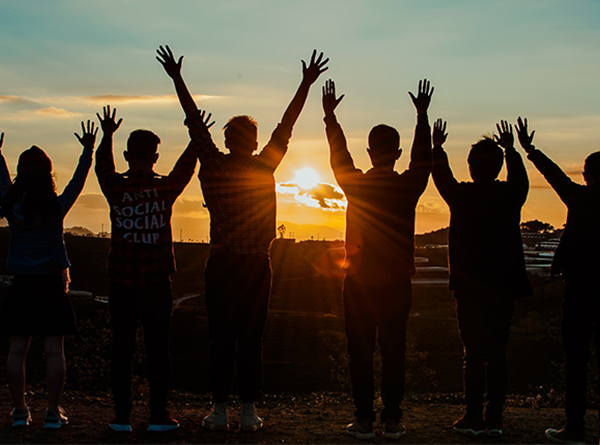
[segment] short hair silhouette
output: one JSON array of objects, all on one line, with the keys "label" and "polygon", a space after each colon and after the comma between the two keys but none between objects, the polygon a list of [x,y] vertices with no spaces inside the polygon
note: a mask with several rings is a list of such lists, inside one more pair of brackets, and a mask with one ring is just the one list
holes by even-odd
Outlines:
[{"label": "short hair silhouette", "polygon": [[584,172],[592,179],[596,180],[600,180],[600,151],[590,154],[586,159],[584,165]]},{"label": "short hair silhouette", "polygon": [[150,159],[158,152],[158,146],[161,142],[160,138],[150,130],[138,129],[131,132],[127,141],[127,152],[139,159]]},{"label": "short hair silhouette", "polygon": [[489,136],[482,136],[484,137],[472,146],[467,159],[472,179],[475,181],[483,181],[495,180],[498,176],[503,165],[504,159],[504,153],[501,147]]},{"label": "short hair silhouette", "polygon": [[379,124],[372,128],[368,136],[369,152],[373,166],[377,167],[393,163],[398,159],[398,150],[400,146],[400,133],[394,128],[384,124]]},{"label": "short hair silhouette", "polygon": [[225,144],[228,149],[242,149],[252,152],[257,149],[258,124],[251,116],[245,115],[239,115],[231,118],[223,127],[225,139]]}]

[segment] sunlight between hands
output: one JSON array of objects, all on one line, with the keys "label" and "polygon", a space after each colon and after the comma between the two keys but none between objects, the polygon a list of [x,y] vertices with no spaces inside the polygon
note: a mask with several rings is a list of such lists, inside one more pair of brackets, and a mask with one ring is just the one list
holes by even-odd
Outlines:
[{"label": "sunlight between hands", "polygon": [[409,94],[414,104],[418,114],[426,114],[431,101],[432,96],[434,91],[434,88],[430,86],[430,80],[424,79],[419,81],[418,90],[418,94],[416,98],[411,91],[407,94]]},{"label": "sunlight between hands", "polygon": [[335,112],[334,111],[344,97],[342,94],[339,98],[336,98],[335,85],[334,80],[328,79],[322,89],[322,103],[324,112],[326,116],[331,115]]},{"label": "sunlight between hands", "polygon": [[95,123],[88,120],[87,123],[87,129],[83,120],[81,123],[82,133],[81,137],[78,133],[74,133],[75,136],[79,141],[83,147],[89,147],[93,148],[95,144],[95,141],[98,130],[99,129],[95,127]]},{"label": "sunlight between hands", "polygon": [[438,118],[433,126],[432,138],[434,147],[441,147],[446,141],[448,134],[446,132],[447,122],[442,120],[441,118]]},{"label": "sunlight between hands", "polygon": [[513,133],[512,124],[509,124],[506,120],[501,120],[500,123],[496,124],[496,128],[500,136],[493,134],[494,138],[499,145],[505,149],[514,148],[514,137]]},{"label": "sunlight between hands", "polygon": [[116,109],[112,109],[112,116],[111,111],[110,105],[105,106],[107,107],[103,107],[104,119],[97,113],[96,114],[100,122],[102,129],[105,134],[111,134],[117,131],[123,120],[122,118],[115,122],[116,114]]},{"label": "sunlight between hands", "polygon": [[215,120],[209,123],[212,117],[212,113],[205,114],[207,113],[205,110],[200,110],[199,108],[198,113],[199,111],[199,116],[202,121],[206,126],[207,129],[209,129],[215,124]]},{"label": "sunlight between hands", "polygon": [[307,82],[310,86],[317,80],[320,75],[329,68],[325,66],[328,62],[329,58],[322,60],[324,55],[321,51],[317,57],[317,52],[315,48],[312,54],[309,66],[307,68],[305,60],[301,60],[302,65],[303,77],[303,82]]},{"label": "sunlight between hands", "polygon": [[528,134],[528,122],[526,117],[523,122],[523,119],[519,116],[517,120],[516,128],[517,134],[520,144],[525,151],[529,153],[535,149],[535,148],[532,142],[534,137],[535,131],[532,131],[531,134]]},{"label": "sunlight between hands", "polygon": [[158,55],[156,58],[163,67],[168,75],[173,78],[180,76],[182,64],[182,61],[184,57],[183,55],[179,57],[178,61],[176,61],[172,52],[169,46],[166,44],[164,48],[162,45],[156,51]]}]

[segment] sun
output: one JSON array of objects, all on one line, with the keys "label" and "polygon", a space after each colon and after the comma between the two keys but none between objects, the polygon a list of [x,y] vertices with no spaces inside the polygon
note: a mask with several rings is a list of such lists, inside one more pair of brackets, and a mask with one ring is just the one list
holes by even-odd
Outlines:
[{"label": "sun", "polygon": [[293,181],[301,188],[305,190],[311,189],[318,185],[320,178],[316,171],[311,168],[307,167],[296,171],[294,180]]}]

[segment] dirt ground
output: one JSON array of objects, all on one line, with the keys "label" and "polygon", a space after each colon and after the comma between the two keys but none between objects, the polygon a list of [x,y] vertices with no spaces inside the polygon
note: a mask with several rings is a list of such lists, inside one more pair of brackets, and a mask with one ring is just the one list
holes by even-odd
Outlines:
[{"label": "dirt ground", "polygon": [[[233,429],[227,433],[211,433],[201,428],[201,418],[210,411],[205,397],[175,394],[170,413],[181,422],[181,429],[166,433],[146,433],[147,412],[143,404],[136,405],[132,419],[133,433],[116,433],[109,430],[107,423],[112,417],[111,401],[103,397],[92,397],[76,393],[65,393],[62,403],[69,417],[69,425],[57,431],[47,431],[42,428],[45,403],[43,393],[29,394],[28,401],[32,411],[33,423],[26,429],[13,429],[9,421],[10,400],[6,390],[0,390],[0,406],[6,407],[0,421],[0,443],[7,444],[128,444],[263,443],[271,444],[328,443],[344,444],[365,443],[344,434],[344,427],[352,418],[352,407],[347,397],[330,393],[296,396],[266,396],[258,409],[266,424],[264,430],[254,433],[242,433],[238,431],[239,406],[232,405],[230,419]],[[398,441],[390,441],[379,438],[368,442],[381,443],[390,442],[423,444],[492,443],[549,443],[544,436],[544,429],[561,426],[563,419],[563,410],[559,408],[534,408],[508,407],[505,414],[504,436],[497,438],[471,438],[455,433],[450,426],[462,413],[462,407],[456,404],[428,403],[421,401],[411,401],[404,404],[405,413],[403,421],[409,432]],[[587,415],[587,443],[598,443],[598,420],[595,412]],[[377,422],[376,431],[380,432],[380,426]]]}]

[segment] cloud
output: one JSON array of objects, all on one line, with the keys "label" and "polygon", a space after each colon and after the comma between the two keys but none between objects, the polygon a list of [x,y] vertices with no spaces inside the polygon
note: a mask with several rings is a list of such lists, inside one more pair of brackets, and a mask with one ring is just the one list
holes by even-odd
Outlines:
[{"label": "cloud", "polygon": [[21,97],[9,95],[0,95],[0,102],[3,102],[15,104],[22,104],[35,103],[29,99],[25,99]]},{"label": "cloud", "polygon": [[180,197],[176,202],[174,208],[174,212],[180,215],[192,216],[199,217],[206,217],[208,212],[204,205],[205,202],[203,198],[199,197],[192,198],[186,197]]},{"label": "cloud", "polygon": [[62,108],[52,107],[45,107],[47,108],[42,108],[35,111],[34,113],[38,115],[46,115],[60,117],[79,117],[83,115],[81,113],[71,112]]},{"label": "cloud", "polygon": [[431,202],[427,202],[423,203],[418,203],[416,210],[417,213],[436,214],[448,214],[449,212],[448,208],[446,204]]},{"label": "cloud", "polygon": [[295,182],[277,183],[277,192],[281,194],[293,195],[295,201],[300,204],[315,208],[319,208],[330,211],[345,211],[347,202],[341,189],[337,186],[326,183],[318,183],[318,185],[308,190],[301,189]]},{"label": "cloud", "polygon": [[105,211],[108,209],[108,205],[106,199],[102,194],[98,193],[87,193],[79,196],[76,204],[80,207],[84,207],[91,210],[101,210]]},{"label": "cloud", "polygon": [[[177,96],[173,94],[174,95],[116,95],[109,94],[105,95],[89,96],[85,99],[96,104],[122,104],[127,103],[150,104],[160,104],[173,102],[177,102]],[[194,99],[199,102],[209,99],[219,98],[219,96],[201,95],[193,95]]]}]

